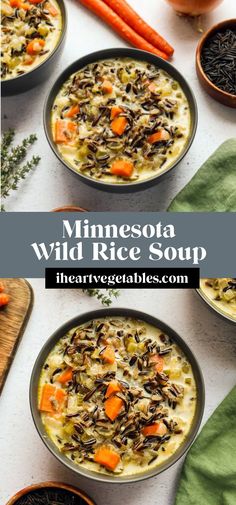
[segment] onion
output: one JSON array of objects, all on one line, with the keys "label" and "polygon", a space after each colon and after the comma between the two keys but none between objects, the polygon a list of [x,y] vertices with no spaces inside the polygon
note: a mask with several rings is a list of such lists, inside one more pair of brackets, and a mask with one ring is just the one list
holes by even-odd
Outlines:
[{"label": "onion", "polygon": [[166,0],[168,4],[172,6],[176,11],[182,14],[185,14],[193,16],[204,14],[212,10],[218,6],[223,0]]}]

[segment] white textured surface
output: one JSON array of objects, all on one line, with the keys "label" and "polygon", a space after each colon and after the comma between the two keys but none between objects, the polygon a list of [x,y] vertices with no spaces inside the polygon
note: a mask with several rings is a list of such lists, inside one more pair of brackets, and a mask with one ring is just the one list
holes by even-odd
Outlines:
[{"label": "white textured surface", "polygon": [[[51,151],[45,138],[42,125],[42,105],[51,86],[58,74],[69,64],[83,55],[103,48],[125,46],[123,41],[98,19],[79,5],[77,1],[65,0],[68,7],[69,20],[66,45],[56,71],[43,86],[21,95],[4,99],[2,110],[7,119],[3,119],[3,128],[11,127],[16,128],[19,140],[32,132],[37,132],[39,141],[33,150],[42,156],[41,164],[36,170],[23,184],[20,190],[8,199],[5,207],[10,211],[48,211],[55,207],[65,205],[79,205],[93,211],[120,210],[126,211],[144,210],[156,211],[165,210],[172,199],[183,186],[187,183],[203,162],[224,140],[235,135],[235,110],[224,107],[211,99],[200,87],[195,70],[195,51],[199,35],[190,23],[185,19],[177,17],[170,7],[162,0],[130,0],[143,17],[159,30],[176,48],[173,63],[184,75],[192,87],[197,99],[199,108],[199,124],[197,134],[192,148],[176,170],[172,171],[161,183],[149,190],[131,195],[110,195],[84,185],[59,162]],[[204,29],[221,20],[236,16],[235,0],[224,0],[221,6],[207,16],[203,21]]]},{"label": "white textured surface", "polygon": [[[44,290],[44,280],[31,280],[35,295],[34,308],[23,338],[19,347],[4,387],[0,405],[0,439],[1,455],[0,500],[1,505],[5,505],[7,499],[18,490],[33,483],[48,480],[57,480],[75,484],[85,490],[95,499],[98,505],[147,505],[173,505],[176,483],[181,465],[181,461],[156,478],[132,485],[106,485],[94,483],[84,478],[78,478],[65,469],[45,448],[34,427],[29,408],[28,393],[30,376],[35,359],[43,344],[53,331],[67,320],[80,313],[100,307],[99,302],[76,290]],[[185,290],[124,290],[113,306],[136,308],[160,318],[175,329],[188,343],[199,361],[204,375],[206,388],[206,405],[204,419],[205,421],[235,384],[236,331],[234,327],[209,311],[194,291]]]}]

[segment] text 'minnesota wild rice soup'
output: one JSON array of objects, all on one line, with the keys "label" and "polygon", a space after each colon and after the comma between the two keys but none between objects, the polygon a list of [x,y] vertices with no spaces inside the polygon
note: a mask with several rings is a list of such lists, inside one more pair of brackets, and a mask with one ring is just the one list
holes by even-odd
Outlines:
[{"label": "text 'minnesota wild rice soup'", "polygon": [[48,435],[60,451],[76,464],[96,472],[120,474],[125,476],[139,473],[163,463],[175,453],[188,434],[194,417],[196,406],[196,386],[191,365],[182,350],[164,333],[148,323],[130,318],[117,318],[107,317],[90,321],[73,329],[60,339],[47,357],[41,373],[38,392],[38,406],[45,429]]},{"label": "text 'minnesota wild rice soup'", "polygon": [[56,0],[3,0],[1,3],[1,78],[5,80],[17,77],[26,73],[32,70],[50,56],[50,54],[56,47],[60,38],[62,30],[62,18],[60,8]]},{"label": "text 'minnesota wild rice soup'", "polygon": [[51,125],[53,136],[59,153],[64,161],[75,170],[89,177],[109,183],[122,184],[148,179],[165,170],[175,162],[184,149],[190,135],[190,111],[188,101],[179,83],[166,72],[152,64],[127,58],[113,58],[89,64],[69,77],[63,85],[55,99],[52,109]]},{"label": "text 'minnesota wild rice soup'", "polygon": [[236,278],[210,278],[206,279],[201,279],[200,286],[201,290],[212,303],[216,307],[217,307],[223,312],[224,312],[232,317],[236,320]]}]

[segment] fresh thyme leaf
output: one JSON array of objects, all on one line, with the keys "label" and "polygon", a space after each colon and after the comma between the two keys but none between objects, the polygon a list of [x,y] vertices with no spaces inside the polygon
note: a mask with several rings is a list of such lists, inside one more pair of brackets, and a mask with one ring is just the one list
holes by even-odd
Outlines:
[{"label": "fresh thyme leaf", "polygon": [[112,299],[118,297],[120,293],[119,290],[112,289],[108,289],[104,290],[107,292],[103,293],[101,289],[93,289],[89,288],[91,289],[83,289],[82,291],[86,293],[91,297],[95,297],[99,300],[100,300],[103,305],[109,306],[111,305],[113,301]]},{"label": "fresh thyme leaf", "polygon": [[[15,135],[14,129],[10,129],[3,133],[1,141],[1,200],[9,196],[10,191],[18,189],[18,185],[21,180],[25,179],[28,173],[37,166],[40,160],[40,156],[33,156],[30,161],[23,163],[28,153],[28,150],[33,143],[37,140],[37,136],[33,133],[23,140],[21,144],[17,146],[12,146]],[[3,203],[1,206],[1,211],[5,210]]]}]

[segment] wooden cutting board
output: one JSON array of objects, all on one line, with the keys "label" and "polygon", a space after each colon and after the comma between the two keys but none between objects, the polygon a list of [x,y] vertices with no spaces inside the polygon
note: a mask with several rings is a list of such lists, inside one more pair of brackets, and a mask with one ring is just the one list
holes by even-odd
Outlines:
[{"label": "wooden cutting board", "polygon": [[0,308],[0,394],[2,389],[18,345],[23,334],[32,309],[33,301],[33,292],[31,286],[25,279],[17,278],[0,279],[5,288],[5,292],[10,296],[10,303],[5,307]]}]

